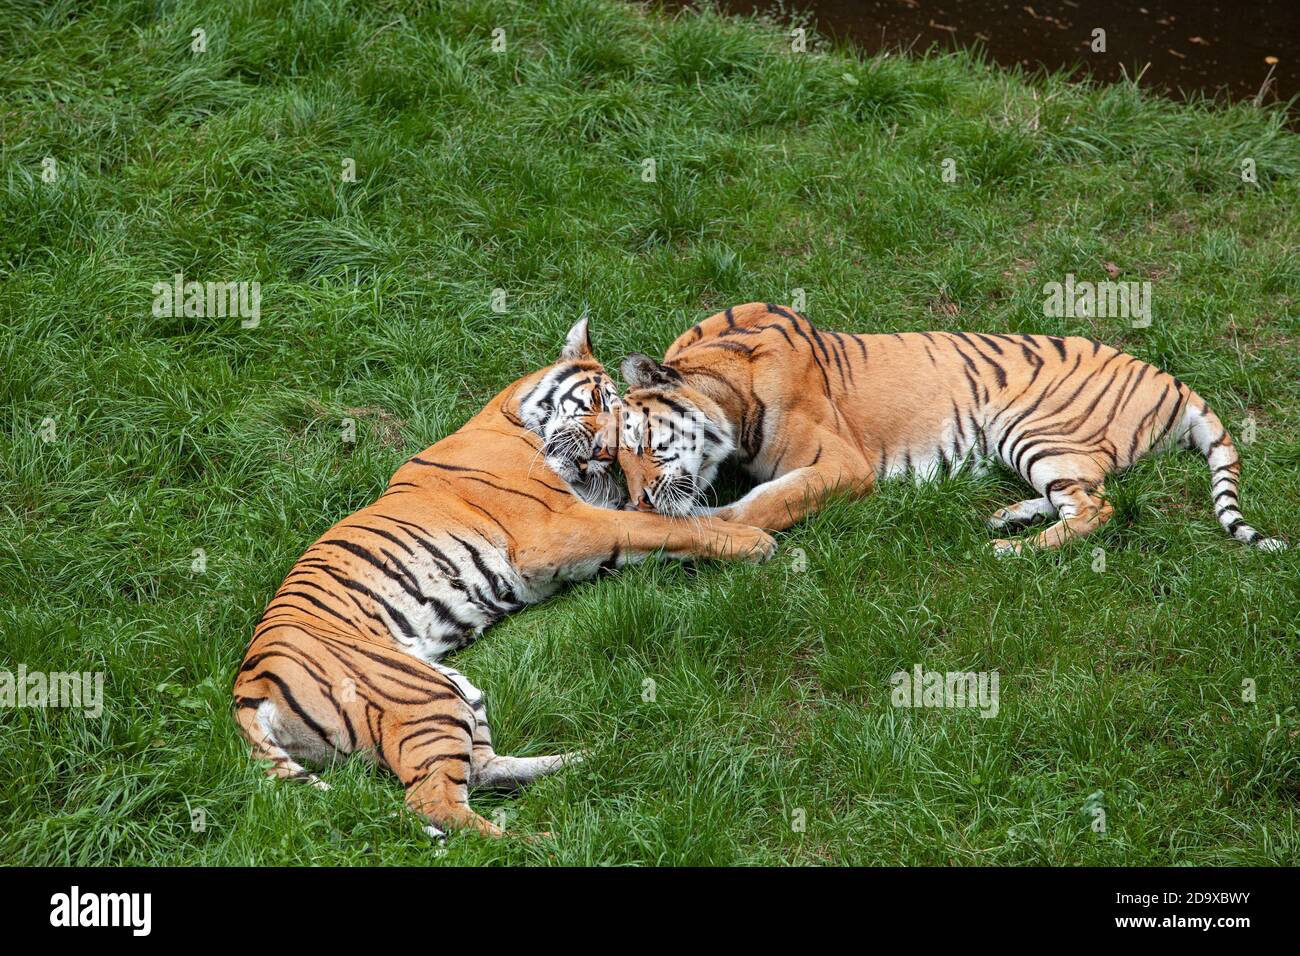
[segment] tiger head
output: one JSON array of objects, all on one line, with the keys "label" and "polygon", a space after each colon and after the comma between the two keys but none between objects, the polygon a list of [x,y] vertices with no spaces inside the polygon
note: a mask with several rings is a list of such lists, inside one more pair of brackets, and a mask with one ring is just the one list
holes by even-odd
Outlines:
[{"label": "tiger head", "polygon": [[718,404],[708,396],[688,384],[676,369],[661,364],[650,357],[636,352],[625,359],[619,368],[630,387],[624,398],[618,461],[626,479],[630,508],[684,517],[698,510],[722,463],[736,450],[734,429]]},{"label": "tiger head", "polygon": [[622,492],[610,471],[617,452],[620,398],[615,384],[592,354],[588,333],[588,321],[584,317],[569,330],[559,361],[531,377],[519,401],[519,414],[524,426],[542,438],[546,464],[588,502],[618,507],[622,502]]}]

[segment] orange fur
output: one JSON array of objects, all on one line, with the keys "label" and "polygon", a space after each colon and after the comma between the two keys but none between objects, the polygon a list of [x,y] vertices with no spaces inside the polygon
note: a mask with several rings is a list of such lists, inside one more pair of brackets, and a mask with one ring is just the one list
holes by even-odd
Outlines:
[{"label": "orange fur", "polygon": [[[662,365],[644,356],[631,356],[622,367],[632,387],[623,398],[631,420],[619,456],[633,504],[644,510],[656,507],[655,492],[680,476],[681,461],[707,460],[712,432],[761,484],[739,501],[708,513],[768,529],[788,528],[836,490],[865,495],[880,477],[907,473],[923,478],[996,460],[1017,472],[1043,496],[1000,510],[989,522],[999,528],[1054,514],[1061,519],[1029,541],[1050,549],[1097,529],[1113,512],[1102,496],[1102,481],[1152,450],[1176,444],[1200,450],[1211,466],[1216,508],[1224,528],[1240,540],[1267,548],[1282,546],[1245,524],[1237,507],[1239,466],[1232,440],[1202,399],[1179,380],[1143,361],[1090,339],[1047,336],[938,332],[856,335],[820,330],[790,309],[752,302],[715,314],[684,333],[669,347]],[[998,551],[1019,551],[1022,541],[995,541]],[[685,511],[678,494],[676,513]]]},{"label": "orange fur", "polygon": [[407,787],[407,803],[437,825],[469,826],[491,835],[499,831],[469,809],[465,788],[476,781],[521,783],[557,768],[567,757],[511,758],[493,754],[481,696],[458,674],[436,663],[506,614],[551,595],[564,584],[660,551],[683,557],[763,558],[775,547],[765,532],[715,519],[687,521],[597,507],[580,499],[550,465],[569,466],[559,455],[581,444],[584,459],[574,464],[573,479],[581,481],[598,461],[611,459],[618,433],[610,431],[607,396],[618,397],[602,368],[592,357],[580,322],[561,361],[512,383],[460,429],[402,464],[379,499],[332,526],[292,568],[257,626],[234,687],[237,720],[256,757],[271,761],[270,775],[315,780],[299,763],[362,750],[393,770]]}]

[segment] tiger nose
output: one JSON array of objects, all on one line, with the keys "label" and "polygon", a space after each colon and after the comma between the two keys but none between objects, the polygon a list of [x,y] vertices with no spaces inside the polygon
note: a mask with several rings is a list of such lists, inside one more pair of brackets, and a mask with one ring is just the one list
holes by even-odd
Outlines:
[{"label": "tiger nose", "polygon": [[610,448],[603,444],[597,444],[592,455],[593,460],[606,462],[614,460],[614,455]]}]

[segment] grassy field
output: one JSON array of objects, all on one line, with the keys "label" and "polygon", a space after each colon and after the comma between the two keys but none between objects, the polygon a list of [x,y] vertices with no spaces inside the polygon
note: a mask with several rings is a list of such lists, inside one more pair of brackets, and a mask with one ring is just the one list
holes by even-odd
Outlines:
[{"label": "grassy field", "polygon": [[[1130,85],[1093,89],[1003,72],[966,55],[867,58],[818,43],[793,53],[787,25],[680,15],[602,0],[39,4],[2,0],[0,25],[0,670],[104,671],[104,713],[0,708],[0,862],[31,864],[901,864],[1284,864],[1300,859],[1300,683],[1297,679],[1300,549],[1267,555],[1231,542],[1214,522],[1204,461],[1185,453],[1145,462],[1109,486],[1117,517],[1095,537],[1054,554],[994,559],[981,517],[1026,495],[1011,477],[890,485],[781,535],[778,557],[763,566],[648,564],[582,586],[505,622],[452,662],[488,693],[499,750],[520,755],[590,747],[591,760],[514,798],[480,794],[474,806],[517,832],[554,831],[543,843],[455,836],[438,849],[401,813],[397,781],[357,760],[326,771],[331,793],[269,783],[250,761],[229,714],[231,682],[254,622],[296,557],[332,522],[377,496],[400,461],[454,429],[503,385],[555,357],[568,324],[590,308],[597,352],[613,371],[628,350],[660,353],[682,328],[726,304],[804,296],[813,322],[849,331],[956,329],[1092,335],[1166,368],[1200,391],[1244,444],[1243,512],[1262,532],[1300,541],[1300,141],[1274,109],[1162,101]],[[889,675],[914,667],[999,672],[999,714],[892,708]],[[1152,284],[1153,323],[1044,317],[1043,284],[1112,274]],[[152,285],[186,279],[261,282],[261,319],[154,316]]]}]

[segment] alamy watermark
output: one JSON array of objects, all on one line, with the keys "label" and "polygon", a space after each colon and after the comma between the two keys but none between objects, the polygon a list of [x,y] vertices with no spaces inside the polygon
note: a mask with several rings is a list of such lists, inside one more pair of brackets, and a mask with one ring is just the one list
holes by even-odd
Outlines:
[{"label": "alamy watermark", "polygon": [[25,664],[19,664],[17,671],[0,670],[0,707],[65,708],[82,709],[87,717],[97,718],[103,713],[103,672],[56,672],[28,671]]},{"label": "alamy watermark", "polygon": [[239,317],[243,328],[257,328],[260,323],[261,290],[259,281],[186,281],[182,273],[176,273],[171,282],[159,281],[152,286],[153,301],[152,313],[155,318],[192,317]]},{"label": "alamy watermark", "polygon": [[152,893],[130,893],[82,892],[78,885],[72,885],[68,893],[55,893],[50,899],[51,911],[49,921],[51,926],[65,928],[88,927],[128,927],[136,937],[149,936],[151,929]]},{"label": "alamy watermark", "polygon": [[978,709],[982,718],[996,717],[999,709],[999,672],[951,672],[927,671],[919,664],[915,664],[911,672],[899,671],[891,675],[891,702],[894,707],[921,708],[963,708]]},{"label": "alamy watermark", "polygon": [[1044,315],[1053,318],[1120,318],[1130,320],[1134,328],[1150,327],[1151,322],[1151,281],[1134,282],[1119,282],[1108,280],[1099,282],[1083,281],[1076,282],[1074,273],[1067,273],[1064,283],[1048,281],[1043,288],[1044,300],[1043,305]]}]

